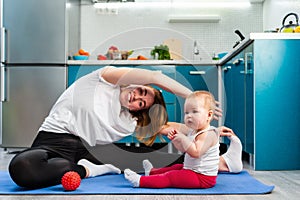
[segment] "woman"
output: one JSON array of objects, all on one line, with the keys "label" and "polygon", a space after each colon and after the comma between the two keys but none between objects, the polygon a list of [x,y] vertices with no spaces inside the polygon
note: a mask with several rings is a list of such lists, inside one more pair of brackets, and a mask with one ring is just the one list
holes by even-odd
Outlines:
[{"label": "woman", "polygon": [[111,66],[107,66],[91,73],[79,79],[64,92],[59,98],[42,124],[34,141],[31,147],[16,155],[12,160],[9,166],[9,172],[12,179],[16,184],[22,187],[33,188],[40,188],[60,184],[61,178],[67,171],[74,171],[78,172],[81,178],[97,176],[108,173],[120,173],[121,171],[113,165],[101,163],[98,159],[93,156],[86,147],[98,145],[103,145],[112,143],[130,135],[135,132],[138,139],[142,142],[148,145],[152,144],[159,133],[165,134],[171,126],[167,126],[167,115],[163,98],[160,92],[153,88],[146,85],[153,84],[167,91],[185,98],[192,92],[174,80],[162,74],[161,72],[135,68],[116,68]]},{"label": "woman", "polygon": [[111,66],[107,66],[91,73],[79,79],[64,92],[59,98],[42,124],[34,141],[31,147],[20,153],[13,158],[9,166],[9,172],[12,179],[16,184],[22,187],[33,188],[40,188],[60,184],[61,178],[66,171],[74,171],[78,172],[81,178],[90,177],[108,173],[120,173],[119,169],[112,165],[107,164],[103,165],[95,165],[101,163],[86,149],[85,145],[94,146],[97,144],[109,144],[119,140],[136,132],[137,138],[146,144],[151,145],[161,129],[163,125],[167,123],[167,115],[163,98],[161,93],[155,89],[146,85],[153,84],[167,91],[185,98],[192,92],[174,80],[164,75],[160,72],[134,68],[116,68]]}]

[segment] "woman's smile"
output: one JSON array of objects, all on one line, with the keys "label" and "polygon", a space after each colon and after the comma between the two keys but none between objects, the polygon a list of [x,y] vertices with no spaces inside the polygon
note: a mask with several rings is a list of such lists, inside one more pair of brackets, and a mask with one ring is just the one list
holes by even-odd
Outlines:
[{"label": "woman's smile", "polygon": [[124,88],[121,90],[120,99],[122,105],[132,111],[137,111],[141,110],[146,109],[152,105],[154,101],[154,91],[150,88],[146,86],[129,86],[125,88]]}]

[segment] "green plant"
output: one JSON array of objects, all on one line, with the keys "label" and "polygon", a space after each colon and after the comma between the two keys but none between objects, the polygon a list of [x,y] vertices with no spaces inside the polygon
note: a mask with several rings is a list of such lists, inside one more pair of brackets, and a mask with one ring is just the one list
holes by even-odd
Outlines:
[{"label": "green plant", "polygon": [[150,51],[151,56],[155,57],[157,52],[158,56],[158,60],[169,60],[171,59],[169,51],[169,47],[166,45],[161,44],[161,45],[153,47],[155,48]]}]

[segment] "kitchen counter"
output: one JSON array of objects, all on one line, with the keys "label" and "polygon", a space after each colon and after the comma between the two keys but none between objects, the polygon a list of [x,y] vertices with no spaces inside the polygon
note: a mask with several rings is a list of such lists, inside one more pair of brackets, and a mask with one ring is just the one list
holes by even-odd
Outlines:
[{"label": "kitchen counter", "polygon": [[121,65],[125,66],[126,65],[130,66],[141,65],[185,65],[204,66],[209,66],[213,65],[214,66],[218,64],[218,61],[210,60],[211,61],[197,60],[70,60],[66,63],[69,65],[112,65],[117,66]]},{"label": "kitchen counter", "polygon": [[300,39],[300,33],[250,33],[250,39],[254,40],[257,39]]},{"label": "kitchen counter", "polygon": [[260,39],[300,39],[300,33],[250,33],[250,35],[242,41],[233,49],[225,55],[222,59],[218,60],[70,60],[66,63],[69,65],[107,65],[121,66],[119,65],[127,66],[150,65],[182,65],[205,66],[217,66],[215,65],[221,66],[223,65],[238,54],[248,46],[255,40]]},{"label": "kitchen counter", "polygon": [[226,55],[216,64],[221,66],[223,65],[238,54],[248,46],[255,40],[264,39],[276,40],[277,39],[300,39],[300,33],[250,33],[250,36],[249,36],[242,41],[241,41],[239,45],[238,45],[231,51],[226,54]]}]

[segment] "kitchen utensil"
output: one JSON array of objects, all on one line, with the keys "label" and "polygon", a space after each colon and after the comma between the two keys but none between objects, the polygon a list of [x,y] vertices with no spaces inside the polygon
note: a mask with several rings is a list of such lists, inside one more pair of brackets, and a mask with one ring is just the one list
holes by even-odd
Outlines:
[{"label": "kitchen utensil", "polygon": [[163,44],[168,46],[169,47],[169,51],[170,53],[171,59],[176,60],[181,60],[182,58],[182,41],[178,39],[172,38],[164,40]]},{"label": "kitchen utensil", "polygon": [[[295,28],[298,26],[299,26],[298,19],[299,21],[298,15],[295,13],[291,13],[287,14],[284,18],[282,22],[282,26],[280,30],[280,32],[289,33],[293,33]],[[287,23],[286,25],[286,22],[285,22],[288,17],[291,17],[289,16],[294,16],[295,18],[295,24],[293,21],[289,21],[288,25]]]},{"label": "kitchen utensil", "polygon": [[240,42],[244,40],[245,38],[242,33],[238,30],[235,30],[235,32],[240,38],[240,40],[236,42],[234,46],[232,47],[234,48],[240,44]]}]

